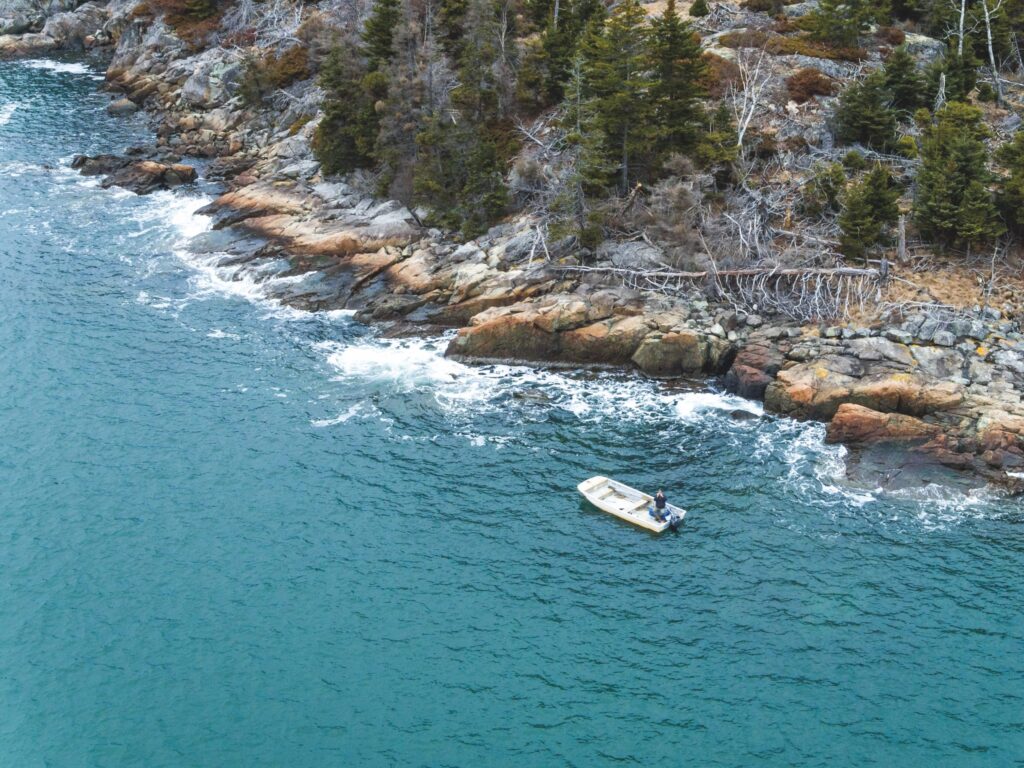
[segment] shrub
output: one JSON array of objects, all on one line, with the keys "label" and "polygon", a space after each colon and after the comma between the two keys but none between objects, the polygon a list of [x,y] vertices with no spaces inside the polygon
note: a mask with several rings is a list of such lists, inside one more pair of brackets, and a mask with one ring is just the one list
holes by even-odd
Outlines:
[{"label": "shrub", "polygon": [[832,80],[817,69],[811,68],[806,68],[798,71],[786,79],[786,85],[790,100],[803,104],[815,96],[831,96],[834,92],[835,86]]},{"label": "shrub", "polygon": [[692,17],[701,17],[706,16],[711,12],[706,0],[696,0],[690,7],[689,14]]},{"label": "shrub", "polygon": [[181,38],[193,46],[197,46],[218,27],[220,19],[228,4],[220,0],[146,0],[146,5],[149,11],[156,14],[162,13],[168,26]]},{"label": "shrub", "polygon": [[788,37],[772,34],[769,30],[757,29],[748,29],[727,33],[719,38],[719,43],[725,47],[736,48],[764,48],[767,53],[774,55],[799,55],[829,60],[860,61],[867,58],[867,53],[863,48],[840,46],[812,39],[808,36]]},{"label": "shrub", "polygon": [[815,166],[813,178],[802,188],[801,208],[809,216],[820,216],[827,212],[835,212],[839,210],[839,201],[846,182],[846,176],[843,168],[839,163],[819,164]]},{"label": "shrub", "polygon": [[763,12],[774,16],[780,13],[783,5],[782,0],[744,0],[741,6],[747,10],[754,12]]},{"label": "shrub", "polygon": [[244,101],[252,106],[259,103],[275,90],[287,87],[293,83],[311,76],[306,48],[299,46],[295,46],[277,55],[270,53],[263,59],[250,58],[247,62],[240,87],[240,92]]},{"label": "shrub", "polygon": [[862,153],[856,150],[849,150],[844,156],[842,160],[843,166],[849,171],[854,173],[865,170],[868,166],[867,162]]},{"label": "shrub", "polygon": [[737,81],[739,77],[739,67],[734,61],[723,58],[713,53],[704,53],[703,58],[706,65],[703,86],[709,97],[714,100],[720,100],[726,93],[729,84]]},{"label": "shrub", "polygon": [[915,159],[919,156],[917,144],[913,137],[908,135],[903,135],[896,141],[895,149],[898,154],[909,159]]},{"label": "shrub", "polygon": [[903,30],[896,27],[888,26],[880,26],[876,32],[876,37],[880,40],[892,46],[900,46],[905,42],[906,36]]},{"label": "shrub", "polygon": [[995,91],[990,83],[986,82],[982,82],[977,88],[976,99],[981,102],[995,102],[997,97]]},{"label": "shrub", "polygon": [[836,135],[839,140],[846,143],[861,143],[876,149],[884,151],[891,149],[896,140],[896,112],[889,107],[890,95],[885,86],[884,73],[876,71],[860,82],[852,84],[841,95],[836,113]]}]

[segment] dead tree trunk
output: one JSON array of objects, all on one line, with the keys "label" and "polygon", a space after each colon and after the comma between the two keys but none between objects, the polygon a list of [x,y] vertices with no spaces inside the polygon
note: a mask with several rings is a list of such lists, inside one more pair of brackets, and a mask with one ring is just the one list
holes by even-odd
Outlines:
[{"label": "dead tree trunk", "polygon": [[996,91],[997,103],[1001,105],[1004,100],[1003,89],[994,53],[991,19],[1001,8],[1002,0],[997,1],[992,9],[989,6],[989,0],[982,0],[982,4],[984,16],[987,41],[987,47],[992,75]]}]

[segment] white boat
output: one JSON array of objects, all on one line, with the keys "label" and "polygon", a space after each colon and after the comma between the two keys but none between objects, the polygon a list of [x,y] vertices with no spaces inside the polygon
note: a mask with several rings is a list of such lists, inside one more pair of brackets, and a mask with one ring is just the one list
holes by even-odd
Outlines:
[{"label": "white boat", "polygon": [[658,534],[669,528],[675,529],[682,523],[687,511],[670,504],[666,504],[667,520],[660,521],[654,517],[654,498],[650,495],[603,476],[596,476],[580,483],[577,488],[585,498],[601,510]]}]

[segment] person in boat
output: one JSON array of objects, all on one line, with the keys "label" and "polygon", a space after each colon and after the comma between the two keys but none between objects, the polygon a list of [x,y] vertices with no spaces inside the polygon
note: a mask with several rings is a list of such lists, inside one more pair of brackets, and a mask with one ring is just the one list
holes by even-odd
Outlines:
[{"label": "person in boat", "polygon": [[667,499],[661,488],[659,489],[654,497],[655,507],[653,517],[660,522],[667,520],[667,511],[666,507],[667,503]]}]

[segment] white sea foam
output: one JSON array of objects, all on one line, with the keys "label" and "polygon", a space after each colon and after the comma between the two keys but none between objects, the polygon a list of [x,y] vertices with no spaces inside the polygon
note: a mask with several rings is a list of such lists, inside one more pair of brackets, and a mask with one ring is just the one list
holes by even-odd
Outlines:
[{"label": "white sea foam", "polygon": [[0,126],[6,125],[11,119],[17,110],[19,105],[13,102],[3,105],[0,109]]},{"label": "white sea foam", "polygon": [[737,396],[713,392],[689,392],[679,397],[675,406],[677,414],[682,420],[691,420],[709,412],[722,411],[743,411],[759,417],[764,413],[762,404]]},{"label": "white sea foam", "polygon": [[365,403],[357,403],[349,408],[344,412],[333,418],[311,420],[311,425],[318,428],[322,428],[339,425],[347,422],[364,411]]},{"label": "white sea foam", "polygon": [[30,59],[19,62],[24,66],[35,69],[49,71],[56,73],[87,74],[93,74],[93,70],[88,65],[78,62],[62,62],[46,59]]},{"label": "white sea foam", "polygon": [[451,413],[468,413],[507,410],[510,401],[518,403],[524,408],[537,407],[559,409],[584,420],[614,419],[620,421],[677,420],[695,422],[709,416],[739,409],[760,415],[763,411],[759,404],[738,397],[708,392],[679,393],[667,390],[657,383],[636,377],[613,374],[583,374],[508,365],[468,366],[443,356],[450,337],[432,339],[368,340],[351,343],[323,342],[317,345],[341,379],[356,378],[376,381],[392,392],[403,393],[418,391],[430,394],[443,409]]},{"label": "white sea foam", "polygon": [[206,334],[207,338],[220,339],[228,339],[237,340],[241,337],[234,333],[226,332],[220,329],[214,329]]}]

